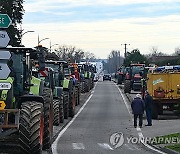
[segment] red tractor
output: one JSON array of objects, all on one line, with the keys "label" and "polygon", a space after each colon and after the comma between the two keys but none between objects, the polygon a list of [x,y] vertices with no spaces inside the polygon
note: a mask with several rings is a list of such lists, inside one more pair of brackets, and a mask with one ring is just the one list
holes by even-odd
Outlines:
[{"label": "red tractor", "polygon": [[145,78],[144,77],[145,68],[145,64],[131,64],[129,68],[129,70],[126,74],[125,77],[124,88],[124,92],[126,93],[130,93],[132,89],[133,90],[136,91],[141,90],[142,86],[141,79]]}]

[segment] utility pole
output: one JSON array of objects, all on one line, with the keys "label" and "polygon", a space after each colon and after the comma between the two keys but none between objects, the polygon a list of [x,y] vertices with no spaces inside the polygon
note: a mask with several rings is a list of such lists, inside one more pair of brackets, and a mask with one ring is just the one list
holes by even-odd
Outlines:
[{"label": "utility pole", "polygon": [[123,44],[120,44],[125,46],[125,51],[124,56],[126,59],[127,55],[127,45],[131,45],[129,44],[125,44],[127,43]]}]

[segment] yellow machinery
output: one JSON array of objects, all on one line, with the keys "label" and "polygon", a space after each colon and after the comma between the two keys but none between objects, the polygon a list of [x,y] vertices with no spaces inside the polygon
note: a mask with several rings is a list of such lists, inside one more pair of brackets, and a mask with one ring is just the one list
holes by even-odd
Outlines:
[{"label": "yellow machinery", "polygon": [[150,73],[147,76],[147,89],[149,93],[153,98],[153,118],[158,118],[158,114],[162,114],[163,112],[163,106],[164,106],[168,107],[166,108],[172,110],[175,104],[180,104],[180,73],[178,70],[170,69],[171,70],[162,69],[162,70],[158,72]]}]

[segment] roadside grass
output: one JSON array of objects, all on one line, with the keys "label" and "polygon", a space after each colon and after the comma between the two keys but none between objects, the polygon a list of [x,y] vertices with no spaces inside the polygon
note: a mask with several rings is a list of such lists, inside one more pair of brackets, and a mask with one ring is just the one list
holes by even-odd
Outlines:
[{"label": "roadside grass", "polygon": [[166,148],[176,151],[180,153],[180,144],[177,144],[173,145],[165,146],[165,148]]},{"label": "roadside grass", "polygon": [[165,148],[167,148],[173,150],[177,152],[180,152],[180,133],[173,133],[175,134],[170,134],[168,135],[155,137],[155,138],[151,140],[151,143],[154,145],[158,145],[163,144]]},{"label": "roadside grass", "polygon": [[180,141],[180,133],[175,133],[173,134],[169,134],[164,136],[160,136],[156,137],[153,139],[152,138],[152,142],[151,140],[152,144],[156,145],[161,144],[170,144],[170,142],[177,142],[174,140],[176,140]]}]

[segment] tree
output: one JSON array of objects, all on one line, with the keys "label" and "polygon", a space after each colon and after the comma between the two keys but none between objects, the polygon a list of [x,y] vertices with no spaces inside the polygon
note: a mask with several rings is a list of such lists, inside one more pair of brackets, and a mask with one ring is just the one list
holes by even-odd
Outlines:
[{"label": "tree", "polygon": [[84,59],[85,57],[86,61],[91,61],[91,62],[95,60],[96,59],[96,55],[95,57],[94,53],[86,52],[84,54]]},{"label": "tree", "polygon": [[56,51],[56,53],[60,58],[61,59],[72,63],[76,62],[78,63],[80,62],[83,57],[84,59],[84,51],[81,49],[76,48],[75,46],[71,46],[63,45],[64,46],[60,46]]},{"label": "tree", "polygon": [[179,56],[180,56],[180,47],[176,47],[178,48],[175,48],[175,53],[172,55]]},{"label": "tree", "polygon": [[108,65],[107,63],[108,67],[108,72],[111,73],[116,72],[121,65],[122,65],[123,61],[123,59],[120,55],[120,51],[114,50],[112,50],[108,57]]},{"label": "tree", "polygon": [[3,14],[8,14],[12,21],[12,25],[7,29],[8,34],[9,34],[11,39],[9,45],[16,46],[20,46],[21,42],[21,39],[22,31],[18,29],[18,27],[21,23],[22,25],[23,13],[24,15],[23,2],[25,1],[21,0],[1,0],[0,3],[0,12]]},{"label": "tree", "polygon": [[136,49],[132,50],[133,51],[127,53],[127,56],[124,61],[124,65],[127,66],[128,66],[132,63],[143,63],[147,64],[148,62],[147,58],[143,55],[140,53],[139,49]]}]

